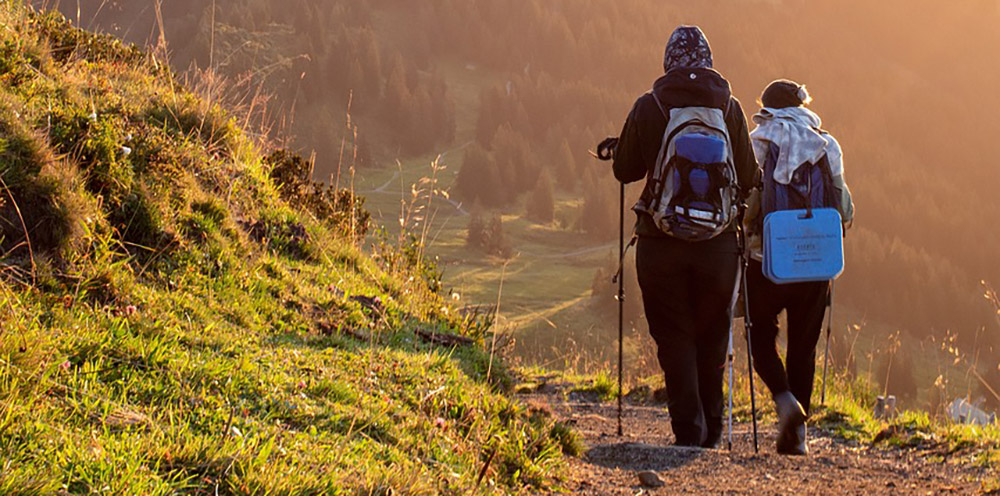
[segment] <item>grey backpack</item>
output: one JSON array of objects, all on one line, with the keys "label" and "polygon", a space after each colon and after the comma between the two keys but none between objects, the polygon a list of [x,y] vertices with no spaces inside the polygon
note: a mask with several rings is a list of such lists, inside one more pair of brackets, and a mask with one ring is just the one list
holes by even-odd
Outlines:
[{"label": "grey backpack", "polygon": [[731,142],[723,111],[717,108],[699,107],[673,108],[668,113],[658,98],[652,94],[668,123],[649,186],[652,194],[635,206],[635,210],[648,213],[661,231],[671,236],[688,241],[702,241],[714,238],[729,228],[738,217],[738,187]]}]

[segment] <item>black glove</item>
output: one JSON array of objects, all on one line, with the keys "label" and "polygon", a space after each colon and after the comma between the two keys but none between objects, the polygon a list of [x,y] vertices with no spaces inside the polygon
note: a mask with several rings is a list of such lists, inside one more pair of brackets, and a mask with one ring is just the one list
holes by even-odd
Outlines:
[{"label": "black glove", "polygon": [[608,137],[599,144],[597,150],[597,156],[600,160],[607,161],[612,160],[619,142],[619,137]]}]

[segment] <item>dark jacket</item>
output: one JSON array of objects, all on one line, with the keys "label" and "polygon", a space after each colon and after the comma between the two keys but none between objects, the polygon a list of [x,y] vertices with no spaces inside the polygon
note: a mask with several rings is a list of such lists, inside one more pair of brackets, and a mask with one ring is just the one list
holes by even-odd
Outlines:
[{"label": "dark jacket", "polygon": [[[747,121],[740,103],[732,94],[729,83],[716,70],[701,68],[678,68],[670,71],[655,82],[652,91],[639,98],[628,116],[615,151],[613,169],[617,179],[627,184],[650,176],[654,170],[668,122],[653,97],[654,92],[664,106],[668,116],[671,109],[692,106],[716,108],[723,110],[732,143],[734,163],[742,196],[746,199],[751,189],[758,183],[759,168],[755,159],[750,139]],[[636,233],[641,236],[663,237],[667,235],[658,229],[649,215],[638,211],[639,219]],[[648,183],[643,195],[646,200],[650,194]],[[735,230],[735,224],[729,230]]]}]

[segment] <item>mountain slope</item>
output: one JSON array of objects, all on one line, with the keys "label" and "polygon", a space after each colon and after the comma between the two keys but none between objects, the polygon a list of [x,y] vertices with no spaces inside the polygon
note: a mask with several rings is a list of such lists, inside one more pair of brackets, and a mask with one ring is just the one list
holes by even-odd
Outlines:
[{"label": "mountain slope", "polygon": [[435,291],[430,269],[409,247],[380,242],[369,256],[357,246],[368,222],[358,198],[309,182],[309,164],[289,154],[269,152],[217,104],[179,84],[159,60],[114,39],[77,30],[58,15],[36,13],[17,2],[0,3],[0,159],[2,249],[0,276],[0,494],[435,494],[506,493],[549,483],[563,442],[570,446],[571,437],[548,417],[529,412],[502,394],[511,377],[485,350],[489,321],[461,314]]}]

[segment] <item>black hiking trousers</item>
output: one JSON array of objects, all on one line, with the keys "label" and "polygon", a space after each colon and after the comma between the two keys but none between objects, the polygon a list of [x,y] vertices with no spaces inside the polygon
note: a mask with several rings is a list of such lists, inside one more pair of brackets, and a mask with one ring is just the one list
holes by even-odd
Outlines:
[{"label": "black hiking trousers", "polygon": [[[764,276],[761,262],[751,261],[748,271],[748,300],[753,327],[751,338],[755,369],[774,397],[789,390],[808,413],[810,409],[816,363],[816,348],[822,330],[830,284],[826,282],[814,282],[777,285]],[[779,331],[779,315],[784,309],[787,313],[787,349],[784,366],[777,348],[777,338]]]},{"label": "black hiking trousers", "polygon": [[714,239],[703,242],[688,242],[666,237],[640,237],[637,248],[637,272],[650,332],[657,345],[657,358],[664,372],[672,427],[678,445],[714,447],[722,437],[724,408],[723,382],[740,266],[735,233],[725,233]]}]

